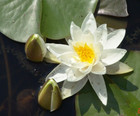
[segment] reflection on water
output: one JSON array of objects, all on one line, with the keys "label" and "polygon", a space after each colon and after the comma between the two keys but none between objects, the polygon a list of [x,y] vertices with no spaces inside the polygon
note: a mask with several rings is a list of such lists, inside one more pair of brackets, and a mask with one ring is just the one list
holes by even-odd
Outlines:
[{"label": "reflection on water", "polygon": [[35,99],[34,94],[35,96],[35,91],[31,89],[26,89],[22,91],[18,94],[16,101],[16,106],[17,112],[19,116],[33,116],[34,115],[34,111],[36,111],[37,107],[37,102],[36,104]]}]

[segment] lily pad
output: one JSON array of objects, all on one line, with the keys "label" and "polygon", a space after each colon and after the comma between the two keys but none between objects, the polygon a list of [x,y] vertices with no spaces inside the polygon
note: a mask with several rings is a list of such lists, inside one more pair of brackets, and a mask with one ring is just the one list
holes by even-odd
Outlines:
[{"label": "lily pad", "polygon": [[127,8],[127,4],[126,0],[100,0],[100,4],[101,2],[100,7],[98,13],[99,14],[105,15],[109,15],[119,17],[124,17],[128,16]]},{"label": "lily pad", "polygon": [[26,42],[29,37],[30,36],[35,33],[40,34],[40,28],[41,10],[42,8],[41,4],[41,0],[0,0],[0,32],[1,32],[13,40],[20,42]]},{"label": "lily pad", "polygon": [[134,68],[134,72],[127,74],[122,75],[110,76],[108,75],[104,76],[107,88],[108,96],[108,102],[107,106],[104,106],[100,101],[95,93],[89,83],[81,90],[79,94],[76,95],[76,100],[75,104],[76,108],[76,116],[89,116],[93,115],[98,116],[119,116],[117,115],[124,116],[134,116],[138,115],[138,113],[140,106],[140,83],[139,85],[140,79],[139,77],[140,73],[140,66],[139,62],[140,52],[136,51],[129,51],[126,56],[123,60],[123,62],[127,63],[130,66]]},{"label": "lily pad", "polygon": [[70,31],[70,23],[73,21],[78,25],[80,26],[82,22],[85,17],[89,12],[90,11],[94,12],[95,11],[98,0],[63,0],[43,0],[43,4],[41,25],[41,29],[42,35],[52,39],[62,39],[62,38],[70,36],[69,29]]},{"label": "lily pad", "polygon": [[69,36],[69,32],[70,22],[73,21],[80,26],[84,18],[88,13],[90,11],[94,12],[95,11],[98,0],[56,0],[6,0],[0,0],[0,32],[1,32],[13,40],[20,42],[26,42],[29,36],[35,33],[40,34],[40,30],[41,32],[43,37],[47,37],[51,39],[61,39],[65,37]]},{"label": "lily pad", "polygon": [[129,19],[125,18],[118,18],[109,16],[105,16],[99,15],[96,17],[96,21],[100,24],[107,24],[107,26],[111,28],[116,29],[124,28],[124,30],[127,26],[127,20]]}]

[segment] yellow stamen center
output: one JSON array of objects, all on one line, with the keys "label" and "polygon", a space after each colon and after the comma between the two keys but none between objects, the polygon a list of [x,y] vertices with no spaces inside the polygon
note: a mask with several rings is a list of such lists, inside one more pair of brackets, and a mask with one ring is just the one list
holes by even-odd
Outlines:
[{"label": "yellow stamen center", "polygon": [[82,44],[78,42],[73,46],[74,48],[74,49],[78,55],[80,59],[81,62],[85,62],[92,63],[95,58],[95,54],[92,44],[91,46],[87,45],[87,43]]}]

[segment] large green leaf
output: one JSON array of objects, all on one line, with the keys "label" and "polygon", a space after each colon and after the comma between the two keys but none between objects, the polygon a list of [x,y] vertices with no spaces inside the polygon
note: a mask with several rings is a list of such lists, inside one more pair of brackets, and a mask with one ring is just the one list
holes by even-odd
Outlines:
[{"label": "large green leaf", "polygon": [[40,34],[40,29],[43,36],[46,37],[53,39],[60,39],[69,36],[70,21],[74,21],[76,24],[80,25],[83,20],[89,11],[95,12],[93,11],[95,10],[98,0],[0,0],[0,32],[1,32],[10,38],[16,41],[22,42],[26,42],[26,41],[31,34],[36,33]]},{"label": "large green leaf", "polygon": [[90,11],[94,12],[96,7],[97,1],[99,0],[43,0],[43,11],[42,16],[41,29],[42,35],[49,37],[47,38],[56,39],[61,39],[65,37],[67,37],[71,34],[69,34],[70,26],[71,21],[73,21],[78,25],[80,26],[83,20],[88,13]]},{"label": "large green leaf", "polygon": [[22,42],[26,42],[30,35],[36,33],[40,34],[40,27],[41,9],[42,9],[41,0],[0,0],[0,31],[7,36],[12,39],[16,41]]},{"label": "large green leaf", "polygon": [[134,68],[134,72],[128,74],[122,75],[111,76],[107,75],[105,76],[106,86],[107,84],[108,98],[108,102],[107,106],[102,105],[102,104],[91,87],[89,83],[84,87],[76,97],[76,115],[79,116],[122,116],[137,116],[138,114],[138,110],[140,107],[140,64],[139,60],[140,56],[140,52],[134,51],[135,52],[130,51],[123,60],[126,63],[130,66]]}]

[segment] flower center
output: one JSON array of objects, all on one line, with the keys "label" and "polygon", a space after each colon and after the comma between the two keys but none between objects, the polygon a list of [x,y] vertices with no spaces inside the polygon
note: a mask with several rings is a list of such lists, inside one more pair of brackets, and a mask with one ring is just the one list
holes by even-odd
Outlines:
[{"label": "flower center", "polygon": [[77,42],[75,45],[74,47],[73,45],[74,49],[78,55],[81,61],[81,62],[85,62],[92,63],[95,58],[95,53],[92,45],[90,46],[86,44],[88,43],[83,43],[85,44]]}]

